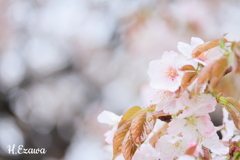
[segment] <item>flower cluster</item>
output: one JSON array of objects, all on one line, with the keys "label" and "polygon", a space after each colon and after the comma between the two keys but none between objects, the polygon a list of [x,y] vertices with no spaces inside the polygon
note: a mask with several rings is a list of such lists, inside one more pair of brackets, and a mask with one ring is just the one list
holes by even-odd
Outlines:
[{"label": "flower cluster", "polygon": [[[215,91],[216,86],[224,75],[233,67],[228,64],[228,56],[231,54],[237,55],[230,49],[238,44],[222,39],[204,43],[200,38],[191,38],[191,45],[179,41],[177,48],[179,52],[172,51],[168,52],[164,52],[160,60],[150,61],[148,73],[151,79],[150,84],[152,88],[148,98],[149,100],[147,108],[134,107],[126,112],[122,118],[110,112],[105,111],[98,116],[99,122],[106,123],[112,125],[113,129],[105,134],[106,138],[106,142],[113,146],[113,159],[117,159],[134,160],[183,160],[208,159],[221,160],[229,158],[236,158],[236,154],[232,157],[229,152],[229,146],[231,141],[239,141],[240,136],[235,136],[234,130],[239,129],[240,123],[240,104],[234,99],[229,97],[225,98]],[[228,110],[223,109],[224,116],[223,125],[219,127],[215,127],[208,114],[214,111],[218,102]],[[221,130],[222,136],[221,141],[217,134],[217,130]],[[233,120],[228,120],[228,112],[232,116]],[[231,47],[227,44],[231,44]]]}]

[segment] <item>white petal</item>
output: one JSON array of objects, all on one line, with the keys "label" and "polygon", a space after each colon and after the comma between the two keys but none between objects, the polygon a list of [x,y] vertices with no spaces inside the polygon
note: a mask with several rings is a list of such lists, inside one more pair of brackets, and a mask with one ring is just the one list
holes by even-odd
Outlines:
[{"label": "white petal", "polygon": [[195,47],[204,43],[205,42],[201,39],[197,37],[192,37],[191,40],[191,46],[195,48]]},{"label": "white petal", "polygon": [[179,42],[177,47],[180,52],[185,56],[188,58],[189,58],[193,57],[191,55],[192,51],[192,47],[188,44],[187,43]]},{"label": "white petal", "polygon": [[209,138],[213,137],[215,133],[216,133],[215,128],[212,122],[209,118],[209,115],[206,115],[199,117],[197,121],[197,127],[199,132],[205,137]]},{"label": "white petal", "polygon": [[157,160],[159,155],[158,154],[156,150],[148,143],[143,143],[140,148],[140,149],[137,150],[132,159],[133,160]]},{"label": "white petal", "polygon": [[116,129],[113,129],[108,131],[103,135],[106,137],[105,140],[108,144],[113,144],[113,139]]},{"label": "white petal", "polygon": [[234,125],[233,121],[227,121],[229,122],[225,122],[226,132],[227,130],[227,136],[228,138],[232,138],[232,137],[234,134],[235,125]]},{"label": "white petal", "polygon": [[[181,137],[174,137],[169,135],[165,135],[161,137],[156,144],[156,150],[160,152],[160,154],[159,159],[164,160],[173,160],[173,158],[177,157],[184,153],[186,150],[188,146],[188,144],[186,140]],[[178,140],[180,141],[177,141]]]},{"label": "white petal", "polygon": [[203,145],[211,150],[211,152],[213,152],[215,154],[220,154],[218,155],[227,154],[229,150],[229,149],[230,148],[226,147],[221,143],[220,142],[217,134],[215,134],[214,137],[207,139],[209,138],[204,139],[202,143],[202,145]]},{"label": "white petal", "polygon": [[227,110],[223,107],[222,109],[223,115],[223,123],[227,122],[228,120],[229,122],[228,116],[229,118],[229,114]]},{"label": "white petal", "polygon": [[177,160],[194,160],[196,159],[192,156],[188,155],[182,155],[184,156],[180,156]]},{"label": "white petal", "polygon": [[186,124],[186,120],[185,119],[177,118],[178,119],[173,119],[169,124],[169,128],[167,130],[168,134],[171,135],[175,136],[179,134],[182,130],[183,129],[185,124]]},{"label": "white petal", "polygon": [[193,115],[197,117],[213,112],[215,110],[215,106],[214,106],[210,104],[205,103],[200,105],[199,104],[197,111],[196,109],[196,113]]},{"label": "white petal", "polygon": [[197,130],[195,125],[194,125],[189,124],[185,126],[182,132],[182,134],[185,138],[187,141],[192,142],[197,142],[198,139],[200,135],[198,131]]},{"label": "white petal", "polygon": [[117,115],[109,111],[105,111],[107,110],[104,111],[100,114],[99,114],[97,118],[100,123],[103,123],[111,125],[116,125],[120,120],[120,116]]},{"label": "white petal", "polygon": [[170,52],[166,51],[165,51],[162,56],[162,59],[167,60],[167,61],[173,59],[174,59],[174,58],[179,56],[177,52],[171,51]]},{"label": "white petal", "polygon": [[193,60],[200,63],[205,66],[208,64],[198,59],[194,58]]}]

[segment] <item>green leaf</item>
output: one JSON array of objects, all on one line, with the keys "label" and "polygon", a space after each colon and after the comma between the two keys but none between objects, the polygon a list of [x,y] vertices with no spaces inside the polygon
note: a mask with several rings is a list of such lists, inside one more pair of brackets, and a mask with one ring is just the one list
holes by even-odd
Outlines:
[{"label": "green leaf", "polygon": [[223,38],[220,38],[219,40],[219,44],[220,48],[226,51],[225,42],[224,44]]}]

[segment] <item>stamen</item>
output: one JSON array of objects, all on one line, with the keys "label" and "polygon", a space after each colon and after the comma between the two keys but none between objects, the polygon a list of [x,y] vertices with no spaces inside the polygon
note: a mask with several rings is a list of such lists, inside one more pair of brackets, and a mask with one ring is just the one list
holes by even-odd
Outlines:
[{"label": "stamen", "polygon": [[200,54],[197,58],[197,59],[203,61],[204,63],[207,59],[208,52],[204,52]]},{"label": "stamen", "polygon": [[170,66],[168,70],[165,72],[168,74],[168,78],[169,77],[173,80],[178,76],[177,71],[176,69]]}]

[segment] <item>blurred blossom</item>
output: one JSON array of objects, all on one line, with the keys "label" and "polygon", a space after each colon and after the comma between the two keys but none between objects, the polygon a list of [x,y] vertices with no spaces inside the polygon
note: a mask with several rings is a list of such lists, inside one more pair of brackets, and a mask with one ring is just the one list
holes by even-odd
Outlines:
[{"label": "blurred blossom", "polygon": [[22,27],[27,23],[28,19],[31,14],[32,12],[33,14],[33,7],[29,1],[17,1],[14,3],[12,3],[8,9],[8,16],[9,16],[11,21],[16,28],[21,27]]},{"label": "blurred blossom", "polygon": [[75,136],[73,139],[71,146],[68,148],[66,156],[65,155],[64,160],[79,160],[79,158],[84,159],[95,160],[93,159],[104,160],[110,159],[108,158],[111,157],[111,152],[108,152],[107,148],[105,149],[99,141],[94,137],[92,137],[86,136],[86,139],[82,139],[78,136],[80,135],[75,135]]},{"label": "blurred blossom", "polygon": [[20,118],[23,122],[28,123],[29,119],[27,115],[30,109],[31,105],[31,99],[29,94],[25,90],[16,88],[10,92],[9,98],[11,101],[11,108],[14,114]]},{"label": "blurred blossom", "polygon": [[1,115],[0,122],[0,144],[1,150],[0,148],[0,153],[4,154],[8,154],[7,146],[15,144],[16,146],[20,145],[24,145],[23,133],[21,131],[16,125],[13,119],[5,115]]},{"label": "blurred blossom", "polygon": [[53,43],[45,41],[42,39],[41,39],[35,38],[37,39],[33,39],[28,42],[25,49],[25,58],[27,62],[27,63],[34,72],[40,75],[44,75],[43,76],[47,75],[52,74],[52,73],[62,69],[67,65],[68,55],[56,48],[58,47],[53,44]]},{"label": "blurred blossom", "polygon": [[79,27],[81,27],[80,24],[83,23],[84,19],[85,19],[89,12],[87,4],[84,0],[83,1],[73,0],[54,0],[50,1],[46,1],[46,3],[43,3],[43,8],[40,10],[39,15],[40,25],[38,25],[38,21],[35,21],[35,26],[41,31],[45,33],[50,34],[53,36],[63,37],[67,38],[70,36],[74,36],[78,30]]},{"label": "blurred blossom", "polygon": [[3,53],[0,57],[0,72],[1,86],[5,89],[9,89],[18,85],[19,85],[24,78],[25,74],[25,65],[22,59],[18,53],[10,51]]},{"label": "blurred blossom", "polygon": [[[115,110],[119,108],[127,110],[126,109],[128,108],[135,104],[139,104],[139,100],[134,91],[136,91],[135,86],[131,86],[131,83],[123,82],[123,80],[117,80],[115,81],[110,83],[103,88],[104,103],[107,109],[114,109]],[[112,107],[112,106],[116,106],[113,108]]]},{"label": "blurred blossom", "polygon": [[[220,4],[220,9],[221,7],[222,12],[219,13],[219,21],[223,22],[222,23],[222,27],[221,25],[220,31],[223,33],[228,33],[227,37],[231,39],[232,40],[240,40],[240,33],[238,29],[236,29],[240,27],[240,21],[237,20],[240,14],[240,10],[239,9],[240,5],[239,1],[238,3],[231,2],[233,3],[230,3],[224,2]],[[229,9],[230,8],[232,9]]]},{"label": "blurred blossom", "polygon": [[70,75],[63,78],[60,78],[56,80],[49,80],[44,83],[40,84],[36,84],[26,90],[16,90],[13,96],[14,103],[13,108],[14,113],[20,117],[24,122],[30,122],[31,126],[36,130],[41,133],[46,133],[50,132],[52,128],[57,122],[61,124],[66,122],[71,121],[71,118],[79,109],[85,102],[85,97],[84,93],[85,87],[78,84],[81,84],[77,77],[73,75]]},{"label": "blurred blossom", "polygon": [[[172,46],[172,42],[170,45],[169,41],[176,41],[177,44],[177,42],[176,38],[174,34],[167,25],[166,23],[154,17],[153,18],[149,17],[147,22],[143,23],[145,24],[140,25],[140,27],[135,29],[131,32],[130,37],[128,37],[130,42],[130,53],[131,53],[148,57],[157,56],[161,57],[160,56],[166,49],[170,49]],[[163,47],[159,47],[159,43],[161,46],[165,46]]]}]

